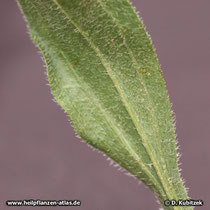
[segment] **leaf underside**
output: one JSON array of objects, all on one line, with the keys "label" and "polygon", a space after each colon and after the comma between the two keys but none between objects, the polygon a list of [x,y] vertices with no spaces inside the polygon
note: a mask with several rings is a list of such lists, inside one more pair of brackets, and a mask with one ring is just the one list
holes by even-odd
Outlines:
[{"label": "leaf underside", "polygon": [[[180,177],[177,161],[176,140],[173,123],[171,108],[164,81],[156,55],[150,39],[142,23],[128,0],[18,0],[19,4],[27,20],[32,39],[40,49],[46,63],[48,79],[52,93],[57,102],[65,111],[69,117],[78,135],[89,144],[108,155],[113,160],[147,185],[156,195],[162,204],[165,199],[187,199],[187,194]],[[180,208],[176,207],[168,207],[162,206],[166,209],[191,209],[191,207]]]}]

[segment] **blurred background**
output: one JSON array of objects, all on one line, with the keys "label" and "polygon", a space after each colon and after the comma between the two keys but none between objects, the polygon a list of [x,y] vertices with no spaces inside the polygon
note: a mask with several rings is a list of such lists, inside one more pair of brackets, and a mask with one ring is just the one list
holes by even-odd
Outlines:
[{"label": "blurred background", "polygon": [[[1,0],[0,9],[0,171],[0,210],[10,208],[5,206],[5,201],[9,199],[47,199],[52,200],[57,199],[77,199],[82,201],[82,207],[67,207],[88,210],[151,210],[160,208],[153,193],[138,181],[119,172],[116,168],[109,166],[109,162],[100,154],[91,150],[87,145],[77,138],[65,114],[53,100],[46,78],[44,64],[37,49],[32,43],[27,32],[26,25],[15,0]],[[190,189],[189,194],[192,199],[204,199],[204,206],[195,208],[206,210],[210,209],[209,201],[210,195],[210,150],[210,41],[210,0],[184,0],[169,1],[163,0],[133,0],[133,4],[140,13],[155,45],[167,85],[174,111],[176,115],[176,130],[180,147],[182,175],[186,182],[186,186]],[[36,209],[50,209],[54,207],[36,207]],[[25,207],[12,207],[18,210]],[[26,207],[30,210],[34,207]]]}]

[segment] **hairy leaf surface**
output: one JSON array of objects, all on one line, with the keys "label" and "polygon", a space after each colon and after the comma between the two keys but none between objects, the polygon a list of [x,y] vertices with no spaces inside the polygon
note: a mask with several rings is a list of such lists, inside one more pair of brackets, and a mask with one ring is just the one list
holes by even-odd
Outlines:
[{"label": "hairy leaf surface", "polygon": [[[102,151],[121,166],[142,181],[155,192],[161,203],[167,199],[187,199],[187,194],[179,174],[177,160],[176,141],[170,104],[161,70],[151,41],[142,23],[128,0],[19,0],[19,4],[27,20],[32,38],[40,49],[46,62],[48,78],[51,90],[57,102],[66,112],[79,136],[92,146]],[[185,209],[178,207],[168,207],[162,206],[166,209]]]}]

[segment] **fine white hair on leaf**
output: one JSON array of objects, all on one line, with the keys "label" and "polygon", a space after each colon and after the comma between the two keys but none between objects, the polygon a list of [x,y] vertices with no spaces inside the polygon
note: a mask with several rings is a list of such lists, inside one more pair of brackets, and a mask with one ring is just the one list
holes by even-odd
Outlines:
[{"label": "fine white hair on leaf", "polygon": [[[73,4],[56,0],[52,1],[45,1],[39,0],[31,1],[19,0],[23,5],[28,16],[31,29],[31,38],[36,42],[44,56],[50,84],[52,90],[51,94],[56,98],[55,104],[60,105],[69,118],[70,125],[75,128],[75,135],[93,151],[97,151],[106,158],[106,154],[110,155],[109,161],[113,167],[126,174],[130,173],[139,178],[161,198],[175,198],[181,194],[185,195],[185,189],[179,185],[181,181],[178,175],[179,157],[174,150],[180,150],[174,134],[175,124],[172,116],[164,81],[155,51],[156,51],[152,44],[152,40],[144,25],[142,19],[134,6],[131,8],[127,1],[117,1],[118,9],[113,12],[113,4],[111,0],[107,1],[107,5],[101,0],[88,1],[88,7],[84,7],[81,13],[81,3],[86,2],[73,0]],[[141,72],[139,68],[145,66],[145,70]],[[125,167],[128,171],[120,167]]]}]

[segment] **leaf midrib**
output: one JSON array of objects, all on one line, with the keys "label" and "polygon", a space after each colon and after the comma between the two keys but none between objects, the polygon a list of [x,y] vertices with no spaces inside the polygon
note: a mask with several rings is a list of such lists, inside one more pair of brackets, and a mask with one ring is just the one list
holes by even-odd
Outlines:
[{"label": "leaf midrib", "polygon": [[[136,127],[139,134],[144,142],[144,144],[143,144],[149,155],[152,161],[157,174],[160,179],[164,189],[165,189],[169,199],[176,198],[176,193],[173,197],[171,194],[171,190],[169,190],[166,183],[165,184],[165,180],[160,171],[158,165],[160,164],[157,164],[151,150],[150,149],[147,145],[146,139],[141,130],[141,129],[136,121],[135,117],[132,117],[136,115],[134,115],[129,107],[127,102],[125,98],[122,93],[121,94],[120,88],[114,78],[112,77],[109,68],[110,70],[108,63],[103,57],[101,52],[85,34],[77,24],[73,21],[69,15],[62,7],[58,2],[57,0],[53,0],[53,1],[61,11],[69,20],[77,29],[80,33],[87,41],[93,49],[97,54],[100,59],[102,64],[105,68],[112,81],[118,92],[121,97],[121,99],[125,106],[133,122]],[[169,182],[168,185],[170,185]]]}]

